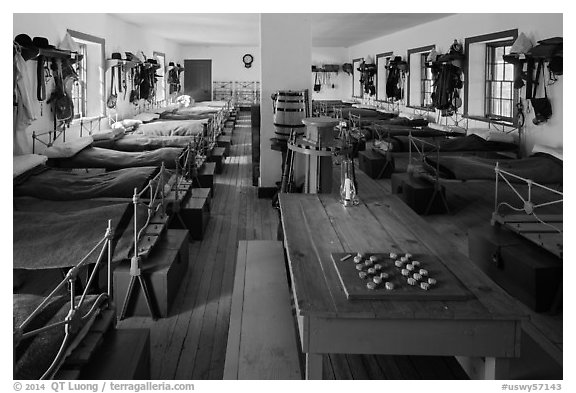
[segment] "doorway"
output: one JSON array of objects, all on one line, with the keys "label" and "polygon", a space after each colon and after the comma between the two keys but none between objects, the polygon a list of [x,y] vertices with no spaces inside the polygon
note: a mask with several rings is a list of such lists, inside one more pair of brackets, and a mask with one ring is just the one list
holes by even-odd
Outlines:
[{"label": "doorway", "polygon": [[191,60],[187,59],[184,62],[185,73],[184,71],[184,90],[185,94],[189,95],[196,101],[210,101],[212,93],[211,59],[195,59]]}]

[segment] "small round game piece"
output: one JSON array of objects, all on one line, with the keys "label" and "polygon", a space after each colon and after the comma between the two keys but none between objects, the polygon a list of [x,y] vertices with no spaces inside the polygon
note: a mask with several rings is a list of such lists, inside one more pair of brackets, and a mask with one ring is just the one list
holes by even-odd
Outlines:
[{"label": "small round game piece", "polygon": [[415,260],[413,262],[412,260],[412,265],[415,267],[419,267],[421,264],[419,261]]},{"label": "small round game piece", "polygon": [[366,283],[366,287],[371,290],[374,290],[375,289],[377,285],[374,282],[370,281]]},{"label": "small round game piece", "polygon": [[407,282],[408,284],[413,286],[416,285],[417,281],[414,279],[410,277],[407,280]]},{"label": "small round game piece", "polygon": [[412,254],[408,253],[405,253],[405,257],[408,259],[412,258]]},{"label": "small round game piece", "polygon": [[390,252],[389,256],[391,260],[392,259],[396,259],[398,256],[396,253]]},{"label": "small round game piece", "polygon": [[420,269],[419,271],[419,275],[420,274],[423,276],[428,276],[428,271],[425,269]]},{"label": "small round game piece", "polygon": [[403,262],[408,262],[408,258],[404,256],[399,259]]},{"label": "small round game piece", "polygon": [[386,282],[385,284],[385,288],[388,290],[393,290],[394,288],[394,284],[390,282]]},{"label": "small round game piece", "polygon": [[360,271],[363,270],[364,266],[363,264],[357,264],[356,267],[356,269]]},{"label": "small round game piece", "polygon": [[355,256],[353,260],[355,261],[353,262],[357,264],[362,262],[362,257],[361,257],[357,255],[358,256]]},{"label": "small round game piece", "polygon": [[409,276],[410,272],[410,271],[406,269],[402,269],[401,272],[402,275],[405,276]]},{"label": "small round game piece", "polygon": [[362,252],[358,252],[356,256],[357,256],[363,259],[365,258],[365,253]]},{"label": "small round game piece", "polygon": [[428,278],[428,283],[431,287],[432,286],[437,284],[437,281],[433,278]]},{"label": "small round game piece", "polygon": [[395,266],[399,268],[403,267],[404,263],[402,261],[398,260],[395,261]]},{"label": "small round game piece", "polygon": [[412,277],[416,280],[420,280],[422,279],[422,275],[421,275],[418,273],[414,273]]},{"label": "small round game piece", "polygon": [[410,271],[413,271],[414,270],[414,266],[411,264],[406,264],[405,268]]},{"label": "small round game piece", "polygon": [[366,272],[362,271],[360,273],[359,271],[359,276],[361,279],[365,279],[369,276],[368,275]]},{"label": "small round game piece", "polygon": [[380,274],[380,278],[384,279],[388,279],[389,278],[389,274],[385,272],[381,272]]},{"label": "small round game piece", "polygon": [[373,268],[369,268],[367,271],[367,273],[372,275],[376,274],[376,270]]},{"label": "small round game piece", "polygon": [[370,261],[372,261],[374,263],[378,261],[378,257],[376,255],[372,255],[369,257]]},{"label": "small round game piece", "polygon": [[378,276],[374,276],[376,277],[372,277],[374,278],[372,279],[375,284],[380,284],[382,282],[382,278]]},{"label": "small round game piece", "polygon": [[373,266],[376,271],[378,271],[382,270],[383,266],[381,264],[377,263],[378,264],[374,264],[374,266]]},{"label": "small round game piece", "polygon": [[429,284],[425,282],[421,282],[420,284],[420,288],[424,290],[429,290],[430,288],[430,284]]},{"label": "small round game piece", "polygon": [[365,266],[367,267],[371,267],[373,264],[373,262],[369,260],[366,260],[364,263]]}]

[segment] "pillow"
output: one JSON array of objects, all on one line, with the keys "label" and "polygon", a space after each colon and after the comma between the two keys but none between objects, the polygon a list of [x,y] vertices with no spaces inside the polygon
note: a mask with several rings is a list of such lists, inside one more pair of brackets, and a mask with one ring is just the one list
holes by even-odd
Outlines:
[{"label": "pillow", "polygon": [[92,144],[93,140],[93,136],[87,136],[63,143],[62,144],[54,145],[46,149],[44,153],[48,158],[68,158],[72,157],[85,148]]},{"label": "pillow", "polygon": [[111,125],[111,129],[115,130],[116,129],[123,129],[125,132],[125,127],[122,122],[123,121],[119,121],[117,122],[116,122]]},{"label": "pillow", "polygon": [[143,123],[142,120],[134,119],[125,119],[121,121],[122,124],[126,129],[131,128],[136,128],[141,124]]},{"label": "pillow", "polygon": [[43,155],[33,154],[27,154],[23,155],[13,156],[13,178],[17,177],[31,169],[32,169],[39,165],[43,164],[47,161],[47,157]]},{"label": "pillow", "polygon": [[450,128],[448,125],[444,125],[436,123],[431,123],[433,122],[429,123],[428,122],[428,127],[435,130],[447,132],[450,132]]},{"label": "pillow", "polygon": [[486,140],[487,140],[490,130],[486,128],[468,128],[468,135],[476,135]]},{"label": "pillow", "polygon": [[408,119],[411,120],[424,120],[425,118],[423,115],[419,114],[410,113],[401,111],[399,114],[399,117],[403,117]]},{"label": "pillow", "polygon": [[537,143],[536,143],[533,148],[532,150],[532,154],[541,153],[545,153],[550,155],[562,161],[563,161],[563,147],[561,146],[557,147],[553,147],[544,145]]},{"label": "pillow", "polygon": [[160,116],[159,114],[151,113],[141,113],[137,115],[132,118],[139,120],[143,122],[148,122],[159,118]]},{"label": "pillow", "polygon": [[98,131],[92,133],[92,137],[94,141],[105,140],[114,140],[119,139],[119,138],[124,136],[125,132],[125,129],[120,127],[119,127],[111,129]]}]

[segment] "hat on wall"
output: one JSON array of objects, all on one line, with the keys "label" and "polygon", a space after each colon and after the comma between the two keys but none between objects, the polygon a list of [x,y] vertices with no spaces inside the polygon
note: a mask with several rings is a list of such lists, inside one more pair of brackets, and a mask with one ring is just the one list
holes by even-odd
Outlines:
[{"label": "hat on wall", "polygon": [[32,41],[35,46],[42,49],[51,49],[55,48],[53,45],[49,44],[48,38],[39,36],[33,38]]},{"label": "hat on wall", "polygon": [[14,42],[19,45],[21,49],[20,52],[24,60],[28,60],[36,58],[39,55],[40,49],[34,45],[31,37],[26,34],[19,34],[14,38]]},{"label": "hat on wall", "polygon": [[112,60],[113,59],[120,60],[122,59],[121,53],[117,52],[113,52],[111,55]]}]

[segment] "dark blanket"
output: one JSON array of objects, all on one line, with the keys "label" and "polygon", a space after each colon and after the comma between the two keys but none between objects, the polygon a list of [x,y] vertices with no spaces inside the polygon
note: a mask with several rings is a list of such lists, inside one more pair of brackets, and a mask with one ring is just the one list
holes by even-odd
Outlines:
[{"label": "dark blanket", "polygon": [[[498,161],[500,169],[501,169],[537,183],[544,184],[561,184],[563,177],[563,168],[562,161],[547,154],[539,154],[523,159],[502,159],[498,160],[473,156],[440,156],[439,159],[433,155],[425,158],[425,166],[431,173],[435,173],[437,166],[439,162],[439,173],[440,177],[448,179],[469,180],[495,180],[495,166]],[[510,181],[516,183],[521,181],[509,178]]]},{"label": "dark blanket", "polygon": [[407,118],[403,117],[396,117],[386,120],[377,120],[372,122],[373,124],[378,125],[384,127],[390,127],[392,128],[400,126],[403,127],[423,127],[428,125],[428,120],[422,119],[417,119],[411,120]]},{"label": "dark blanket", "polygon": [[[23,341],[14,349],[15,361],[13,372],[13,378],[19,380],[38,380],[50,366],[56,356],[65,336],[64,325],[45,331]],[[35,317],[24,331],[32,331],[38,328],[56,323],[64,320],[70,309],[69,296],[58,296],[51,299],[38,316]],[[15,327],[21,324],[43,300],[42,296],[23,294],[13,294],[13,318]],[[87,313],[96,299],[96,295],[88,295],[77,312],[83,315]],[[78,302],[81,297],[77,297]]]},{"label": "dark blanket", "polygon": [[391,113],[387,113],[376,111],[377,110],[359,108],[355,108],[349,107],[351,108],[342,108],[342,115],[344,119],[350,119],[350,114],[357,116],[361,116],[361,120],[366,120],[370,119],[371,120],[378,119],[382,120],[389,119],[396,116],[395,114]]},{"label": "dark blanket", "polygon": [[428,137],[441,136],[454,135],[451,133],[444,131],[433,129],[426,126],[418,128],[414,127],[404,126],[383,126],[379,124],[373,124],[365,127],[374,133],[374,135],[378,135],[378,133],[381,137],[394,136],[406,136],[411,135],[415,137]]},{"label": "dark blanket", "polygon": [[13,196],[29,196],[37,198],[60,201],[109,197],[132,198],[135,188],[141,190],[158,171],[159,167],[138,167],[136,168],[128,168],[102,173],[79,173],[50,169],[28,177],[23,183],[14,186]]},{"label": "dark blanket", "polygon": [[[113,231],[113,242],[114,248],[113,261],[118,262],[128,258],[133,249],[134,226],[133,219],[133,203],[124,199],[92,199],[62,202],[42,200],[28,197],[14,198],[13,227],[13,268],[30,269],[41,269],[71,267],[77,264],[103,237],[110,218]],[[139,228],[144,224],[147,212],[144,206],[139,205],[137,214]],[[96,262],[98,252],[89,259],[90,264]]]},{"label": "dark blanket", "polygon": [[[515,144],[511,143],[488,141],[474,134],[472,135],[450,138],[441,137],[437,139],[427,137],[426,141],[439,145],[440,152],[485,152],[514,151],[519,147]],[[410,141],[408,136],[400,135],[395,135],[392,139],[394,140],[393,144],[395,152],[408,152]],[[436,151],[437,147],[416,142],[420,150],[426,152]],[[419,135],[413,134],[414,137],[423,137],[423,135]]]},{"label": "dark blanket", "polygon": [[183,148],[195,140],[196,136],[148,136],[131,134],[117,140],[103,141],[95,141],[92,146],[120,151],[133,152],[139,152],[159,149],[166,147],[178,147]]},{"label": "dark blanket", "polygon": [[134,131],[134,135],[153,136],[194,136],[203,133],[207,120],[161,120],[153,122],[142,124]]},{"label": "dark blanket", "polygon": [[134,167],[155,166],[160,166],[163,161],[165,168],[174,169],[176,165],[176,160],[182,151],[180,148],[167,147],[149,151],[137,152],[127,152],[101,148],[97,147],[89,147],[84,149],[71,158],[66,158],[48,159],[47,164],[48,166],[64,168],[103,168],[111,170]]}]

